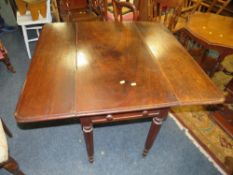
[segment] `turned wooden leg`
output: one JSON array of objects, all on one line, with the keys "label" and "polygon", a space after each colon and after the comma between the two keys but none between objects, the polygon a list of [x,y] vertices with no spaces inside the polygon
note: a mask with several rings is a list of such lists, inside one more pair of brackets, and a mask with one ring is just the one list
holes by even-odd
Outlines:
[{"label": "turned wooden leg", "polygon": [[85,141],[86,142],[86,146],[88,157],[89,162],[92,163],[93,163],[94,159],[94,153],[93,138],[93,127],[92,123],[90,119],[81,118],[80,121],[82,125],[83,132]]},{"label": "turned wooden leg", "polygon": [[167,116],[168,112],[168,109],[164,109],[166,110],[161,111],[160,115],[153,117],[149,131],[147,137],[145,144],[145,145],[143,153],[143,157],[145,157],[148,153],[152,146],[157,135],[158,134],[163,121]]},{"label": "turned wooden leg", "polygon": [[5,54],[4,57],[4,59],[2,59],[2,62],[6,65],[7,69],[13,73],[17,72],[13,69],[15,68],[13,67],[7,54]]},{"label": "turned wooden leg", "polygon": [[198,63],[203,69],[204,65],[204,61],[205,61],[207,56],[209,52],[209,50],[203,47],[201,51],[201,57],[198,62]]},{"label": "turned wooden leg", "polygon": [[219,68],[221,63],[227,55],[227,53],[223,52],[224,53],[220,53],[219,57],[217,58],[217,62],[212,70],[210,71],[209,75],[211,78],[214,74]]},{"label": "turned wooden leg", "polygon": [[16,161],[11,157],[9,157],[9,159],[3,166],[3,168],[7,170],[9,172],[15,175],[24,175],[24,173],[20,170],[18,165]]},{"label": "turned wooden leg", "polygon": [[[186,36],[184,31],[182,30],[181,29],[179,36],[179,40],[182,45],[185,46],[185,42]],[[186,47],[186,49],[187,49],[187,48]]]}]

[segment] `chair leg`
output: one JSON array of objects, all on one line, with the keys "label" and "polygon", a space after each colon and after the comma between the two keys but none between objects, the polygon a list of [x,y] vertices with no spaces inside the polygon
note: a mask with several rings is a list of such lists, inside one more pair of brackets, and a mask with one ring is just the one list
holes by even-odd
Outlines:
[{"label": "chair leg", "polygon": [[3,168],[7,170],[9,172],[15,175],[25,175],[19,168],[18,163],[11,157],[9,157],[9,159],[3,166]]},{"label": "chair leg", "polygon": [[40,34],[39,29],[36,29],[37,36],[39,39]]},{"label": "chair leg", "polygon": [[29,46],[28,36],[27,33],[26,26],[22,26],[22,30],[24,39],[27,52],[29,59],[31,59],[31,54]]},{"label": "chair leg", "polygon": [[6,66],[8,70],[12,72],[12,73],[16,73],[17,72],[13,69],[15,68],[13,67],[7,54],[6,55],[5,53],[4,58],[2,61]]}]

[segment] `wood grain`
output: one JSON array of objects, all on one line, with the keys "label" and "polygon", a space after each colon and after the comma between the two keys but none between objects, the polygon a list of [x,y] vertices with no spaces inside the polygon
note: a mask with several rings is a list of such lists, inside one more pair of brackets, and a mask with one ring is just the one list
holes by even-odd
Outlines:
[{"label": "wood grain", "polygon": [[[148,51],[146,46],[139,36],[133,24],[129,23],[104,23],[83,23],[76,26],[77,34],[77,52],[78,54],[82,53],[87,63],[84,65],[78,63],[77,76],[76,112],[77,111],[79,115],[87,115],[94,114],[120,112],[132,110],[137,110],[153,108],[164,107],[177,104],[176,99],[168,82],[162,73],[159,66],[153,62],[153,57]],[[136,83],[136,85],[132,87],[132,83]],[[113,34],[110,38],[109,33]],[[123,84],[120,82],[126,82]]]},{"label": "wood grain", "polygon": [[141,33],[141,37],[145,39],[145,43],[146,43],[150,51],[154,56],[153,58],[154,62],[160,66],[163,73],[169,82],[173,90],[173,93],[176,97],[179,105],[209,104],[214,103],[219,103],[223,101],[223,95],[221,91],[213,84],[209,78],[203,71],[195,61],[189,54],[178,42],[171,34],[169,31],[162,27],[158,23],[153,25],[148,23],[137,23],[137,27],[138,27]]},{"label": "wood grain", "polygon": [[203,13],[199,12],[192,15],[191,14],[189,21],[185,27],[187,30],[197,37],[200,38],[209,44],[222,46],[223,47],[233,48],[233,18],[231,17],[223,16],[211,13]]},{"label": "wood grain", "polygon": [[75,63],[76,53],[74,24],[66,24],[58,23],[56,24],[45,25],[42,32],[36,47],[35,53],[27,75],[17,107],[15,114],[17,121],[21,122],[40,121],[40,120],[55,119],[64,116],[69,117],[75,114],[74,102],[75,84],[75,72],[76,68]]},{"label": "wood grain", "polygon": [[51,24],[44,27],[40,38],[17,106],[15,115],[18,122],[31,122],[63,119],[73,117],[85,117],[106,114],[140,111],[152,109],[158,109],[181,105],[206,104],[211,104],[220,103],[224,101],[223,95],[214,85],[183,47],[178,42],[166,28],[159,24],[155,23],[122,23],[100,22],[83,22],[75,24]]}]

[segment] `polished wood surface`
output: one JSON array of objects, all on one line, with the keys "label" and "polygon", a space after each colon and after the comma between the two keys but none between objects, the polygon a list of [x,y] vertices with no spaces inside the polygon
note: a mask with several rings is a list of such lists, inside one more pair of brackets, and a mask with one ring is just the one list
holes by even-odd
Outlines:
[{"label": "polished wood surface", "polygon": [[[203,68],[207,68],[206,70],[211,78],[216,71],[220,69],[220,65],[221,63],[227,55],[233,54],[233,44],[232,40],[233,38],[232,34],[233,30],[233,18],[229,17],[226,17],[214,14],[197,12],[190,16],[188,22],[185,27],[181,29],[176,33],[180,33],[180,40],[183,44],[190,52],[194,57],[199,57],[199,63]],[[216,50],[220,55],[216,58],[210,58],[208,54],[210,50]],[[193,44],[187,44],[191,42]],[[212,64],[209,64],[209,60],[210,62]]]},{"label": "polished wood surface", "polygon": [[74,93],[75,93],[76,48],[75,39],[75,27],[72,23],[68,24],[57,23],[55,24],[45,26],[38,42],[36,48],[24,85],[15,114],[18,120],[23,122],[43,120],[60,118],[62,116],[75,116],[75,111],[74,107],[75,99]]},{"label": "polished wood surface", "polygon": [[99,115],[102,114],[117,113],[184,105],[221,103],[224,99],[222,94],[200,68],[186,51],[171,34],[169,31],[159,24],[153,23],[113,23],[91,22],[93,23],[63,24],[50,24],[45,26],[40,37],[26,80],[19,99],[15,114],[16,118],[18,122],[31,122]]},{"label": "polished wood surface", "polygon": [[210,44],[214,45],[218,45],[223,47],[227,47],[233,49],[233,22],[233,18],[214,14],[210,13],[202,13],[198,12],[191,16],[185,28],[190,32],[197,37],[198,37]]},{"label": "polished wood surface", "polygon": [[167,29],[160,24],[154,23],[136,23],[86,22],[73,24],[71,23],[55,24],[50,24],[45,26],[40,37],[25,83],[18,102],[15,115],[16,119],[19,123],[43,121],[71,118],[79,118],[82,126],[89,162],[94,162],[93,124],[147,118],[152,118],[151,126],[145,144],[143,155],[146,156],[150,149],[171,106],[202,104],[211,104],[220,103],[224,100],[222,92],[218,90],[192,58]]}]

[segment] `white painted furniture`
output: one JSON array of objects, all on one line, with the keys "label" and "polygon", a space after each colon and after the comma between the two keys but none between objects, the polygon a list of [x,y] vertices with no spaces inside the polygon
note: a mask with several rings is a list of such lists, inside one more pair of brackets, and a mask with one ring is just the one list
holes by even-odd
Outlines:
[{"label": "white painted furniture", "polygon": [[[51,23],[52,21],[51,11],[50,6],[50,0],[47,0],[47,7],[46,18],[44,18],[40,15],[39,14],[39,19],[35,21],[33,21],[31,16],[30,11],[27,10],[25,15],[20,15],[19,11],[18,13],[17,11],[17,24],[21,26],[22,28],[23,35],[27,51],[29,59],[31,59],[31,54],[29,44],[29,42],[36,41],[38,40],[39,34],[39,30],[42,29],[42,25],[47,23]],[[36,30],[37,37],[29,39],[27,30]]]}]

